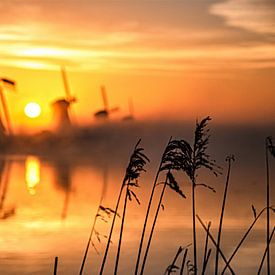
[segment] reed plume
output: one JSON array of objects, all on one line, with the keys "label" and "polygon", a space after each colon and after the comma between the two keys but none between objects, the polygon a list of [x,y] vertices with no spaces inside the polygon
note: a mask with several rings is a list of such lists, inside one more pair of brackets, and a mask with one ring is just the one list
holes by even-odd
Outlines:
[{"label": "reed plume", "polygon": [[[154,231],[156,223],[159,213],[161,205],[163,208],[162,202],[165,192],[167,186],[183,198],[187,198],[186,197],[180,188],[178,183],[172,173],[173,170],[179,170],[184,164],[185,158],[179,146],[181,141],[169,139],[170,140],[165,150],[161,161],[161,165],[158,174],[163,171],[167,172],[166,173],[166,178],[164,183],[159,183],[154,186],[163,184],[163,186],[157,207],[153,222],[145,251],[140,274],[143,274],[145,267]],[[150,201],[149,204],[150,206]]]},{"label": "reed plume", "polygon": [[136,194],[132,188],[136,188],[140,187],[139,182],[138,184],[138,179],[140,176],[141,172],[145,172],[144,166],[145,166],[148,161],[149,163],[149,159],[143,152],[143,148],[139,147],[140,140],[139,140],[135,147],[134,151],[131,156],[130,159],[125,175],[122,185],[126,187],[124,204],[123,209],[122,220],[120,229],[120,233],[117,252],[116,258],[115,269],[114,274],[117,274],[121,247],[123,232],[124,224],[126,213],[127,204],[128,200],[132,201],[134,198],[139,205],[141,203],[140,202]]},{"label": "reed plume", "polygon": [[162,170],[161,169],[163,165],[165,154],[166,156],[166,150],[172,139],[172,137],[169,138],[168,144],[165,148],[165,149],[161,158],[157,172],[154,180],[153,185],[150,196],[147,208],[144,222],[139,245],[138,252],[135,269],[135,275],[139,274],[138,273],[139,266],[141,255],[142,250],[144,241],[145,234],[148,221],[149,215],[151,208],[154,195],[156,187],[157,187],[158,181],[159,176]]},{"label": "reed plume", "polygon": [[183,140],[179,141],[180,145],[182,160],[178,163],[181,169],[189,178],[191,182],[191,191],[192,213],[193,240],[193,246],[194,268],[194,274],[196,275],[198,270],[197,259],[197,252],[196,229],[196,194],[195,190],[197,186],[201,186],[209,188],[213,191],[215,191],[213,188],[205,184],[198,184],[196,180],[198,171],[201,168],[205,168],[212,172],[214,175],[218,176],[220,173],[220,167],[216,165],[215,160],[211,159],[207,151],[208,148],[210,135],[209,134],[209,129],[207,129],[208,123],[211,119],[209,116],[199,121],[201,122],[196,122],[196,127],[194,135],[193,147],[187,141]]}]

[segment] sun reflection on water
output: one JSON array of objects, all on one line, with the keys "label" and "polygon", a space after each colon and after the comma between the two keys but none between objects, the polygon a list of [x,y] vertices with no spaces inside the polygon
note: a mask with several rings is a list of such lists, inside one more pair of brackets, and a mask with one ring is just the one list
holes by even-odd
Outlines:
[{"label": "sun reflection on water", "polygon": [[40,182],[40,172],[41,166],[40,162],[38,158],[33,156],[29,156],[26,158],[25,165],[25,179],[27,186],[27,187],[29,194],[34,195],[36,194],[36,188],[37,186]]}]

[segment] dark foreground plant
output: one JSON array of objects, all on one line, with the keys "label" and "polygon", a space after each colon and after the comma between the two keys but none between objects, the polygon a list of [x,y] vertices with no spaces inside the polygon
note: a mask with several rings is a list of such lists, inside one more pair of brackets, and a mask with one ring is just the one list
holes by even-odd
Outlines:
[{"label": "dark foreground plant", "polygon": [[53,271],[54,275],[57,275],[58,259],[58,257],[55,257],[54,268],[54,273]]},{"label": "dark foreground plant", "polygon": [[133,197],[139,205],[141,203],[140,202],[137,196],[133,190],[133,188],[135,188],[140,187],[138,181],[141,172],[145,172],[144,166],[149,160],[147,156],[141,151],[145,150],[139,146],[140,140],[139,140],[135,147],[134,151],[131,156],[122,185],[126,187],[124,204],[123,209],[122,219],[119,239],[116,259],[115,268],[114,274],[117,274],[120,254],[122,238],[123,234],[124,223],[126,214],[127,202],[132,201]]},{"label": "dark foreground plant", "polygon": [[180,246],[172,262],[167,268],[164,274],[164,275],[168,274],[166,275],[170,275],[170,274],[175,272],[180,269],[176,264],[176,262],[179,256],[182,252],[184,249]]},{"label": "dark foreground plant", "polygon": [[225,209],[227,194],[230,177],[231,167],[232,162],[235,161],[235,157],[233,155],[226,157],[226,161],[228,162],[228,168],[227,175],[224,192],[222,205],[220,218],[218,231],[217,244],[216,252],[215,265],[215,275],[219,274],[218,273],[218,268],[219,254],[219,250],[220,246],[222,229],[223,219]]},{"label": "dark foreground plant", "polygon": [[[198,215],[196,215],[197,218],[203,228],[206,232],[209,237],[209,238],[212,242],[217,249],[217,244],[214,238],[210,232],[210,228],[206,227],[206,226]],[[228,267],[231,273],[232,274],[234,275],[235,273],[229,264],[228,261],[225,256],[223,252],[222,252],[220,248],[219,249],[219,253],[221,256],[223,260]]]},{"label": "dark foreground plant", "polygon": [[188,252],[188,248],[186,248],[184,252],[182,263],[180,271],[180,275],[183,275],[186,261]]},{"label": "dark foreground plant", "polygon": [[[191,146],[187,141],[183,140],[179,141],[180,152],[179,156],[177,156],[175,164],[176,164],[180,167],[176,170],[181,170],[187,175],[191,182],[191,192],[192,214],[193,241],[194,274],[196,275],[198,270],[197,259],[197,252],[196,229],[196,193],[195,191],[197,186],[202,186],[207,188],[215,192],[213,188],[205,184],[201,184],[197,183],[198,170],[201,168],[205,168],[212,172],[216,177],[220,172],[220,167],[216,165],[215,161],[211,159],[207,152],[209,141],[210,136],[207,127],[208,123],[211,119],[209,116],[200,121],[196,123],[196,127],[194,137],[193,145]],[[168,166],[169,168],[169,161]]]},{"label": "dark foreground plant", "polygon": [[172,139],[172,137],[171,136],[165,149],[160,162],[159,167],[156,174],[151,192],[148,204],[142,231],[138,252],[135,269],[135,275],[137,275],[140,261],[141,253],[142,251],[145,234],[148,220],[149,216],[155,191],[158,181],[158,180],[161,170],[164,160],[165,155],[166,153],[167,147],[170,143]]},{"label": "dark foreground plant", "polygon": [[[268,208],[266,207],[261,210],[257,216],[257,214],[255,209],[255,207],[253,211],[254,213],[254,220],[249,227],[243,236],[238,244],[230,257],[227,262],[221,274],[224,274],[226,270],[229,266],[229,265],[238,251],[242,245],[243,243],[246,239],[256,223],[263,213],[268,209],[273,211],[273,213],[275,212],[275,208],[271,206],[271,207]],[[267,244],[267,250],[269,246],[269,238]]]},{"label": "dark foreground plant", "polygon": [[257,275],[260,275],[264,262],[267,252],[268,248],[271,243],[272,239],[274,235],[275,230],[275,226],[274,226],[269,239],[268,246],[267,244],[266,248],[264,252],[264,255],[263,256],[258,270]]},{"label": "dark foreground plant", "polygon": [[162,205],[162,202],[165,192],[167,186],[169,187],[179,195],[183,198],[186,198],[175,178],[171,171],[174,170],[178,170],[182,167],[183,163],[182,162],[186,159],[183,155],[179,146],[180,142],[177,140],[170,140],[165,150],[161,161],[161,165],[158,174],[162,171],[166,172],[165,182],[157,184],[155,186],[163,184],[163,186],[157,207],[150,233],[145,251],[140,274],[143,274],[145,267],[154,231],[159,212]]},{"label": "dark foreground plant", "polygon": [[266,198],[267,218],[267,223],[266,237],[267,253],[267,274],[270,275],[270,248],[269,244],[270,230],[270,213],[269,209],[270,205],[270,184],[269,165],[269,152],[274,158],[275,156],[275,146],[273,145],[272,138],[267,136],[265,144],[266,153]]},{"label": "dark foreground plant", "polygon": [[91,244],[96,250],[95,245],[92,241],[93,233],[94,235],[94,232],[97,237],[98,241],[100,241],[100,233],[95,230],[96,223],[99,218],[103,220],[104,221],[106,221],[105,216],[106,214],[109,219],[113,213],[115,216],[115,211],[110,208],[106,207],[105,207],[102,205],[104,197],[106,190],[106,184],[107,186],[106,177],[106,171],[104,171],[103,186],[100,199],[96,213],[95,217],[94,218],[90,233],[86,247],[82,261],[79,273],[79,275],[82,275],[84,268],[90,245]]},{"label": "dark foreground plant", "polygon": [[204,252],[202,268],[202,273],[200,274],[204,275],[207,267],[207,263],[208,264],[211,252],[211,249],[208,250],[209,230],[210,232],[211,222],[209,222],[207,228],[206,237],[205,241]]}]

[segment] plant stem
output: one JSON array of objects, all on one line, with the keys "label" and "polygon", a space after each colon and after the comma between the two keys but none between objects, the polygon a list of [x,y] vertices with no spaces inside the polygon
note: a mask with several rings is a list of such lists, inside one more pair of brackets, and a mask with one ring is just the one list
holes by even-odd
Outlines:
[{"label": "plant stem", "polygon": [[[97,214],[98,214],[100,208],[98,207],[95,218],[94,219],[94,220],[90,233],[89,237],[85,251],[82,262],[81,267],[79,273],[79,275],[82,275],[84,268],[85,263],[88,253],[89,248],[91,241],[95,226],[97,218]],[[100,203],[99,206],[101,205]]]},{"label": "plant stem", "polygon": [[266,227],[267,225],[266,232],[266,236],[267,254],[267,274],[270,275],[270,248],[269,244],[270,228],[270,213],[269,209],[270,199],[269,174],[269,161],[268,154],[269,156],[268,148],[267,139],[266,142],[265,147],[266,151],[266,202],[267,212],[267,216]]},{"label": "plant stem", "polygon": [[205,243],[204,255],[203,259],[203,263],[202,267],[203,265],[202,275],[204,274],[206,269],[207,263],[208,247],[209,232],[210,230],[211,222],[209,222],[207,228]]},{"label": "plant stem", "polygon": [[193,234],[193,244],[194,262],[194,266],[195,270],[194,271],[194,275],[197,275],[197,258],[196,241],[196,215],[195,198],[195,189],[196,185],[195,178],[193,175],[192,182],[192,216]]},{"label": "plant stem", "polygon": [[[222,273],[223,275],[226,270],[228,266],[234,257],[245,240],[254,226],[257,221],[267,208],[265,206],[265,208],[261,210],[261,211],[247,230],[237,246],[229,259],[226,264],[222,272],[221,271],[221,275]],[[267,246],[268,248],[268,245]]]},{"label": "plant stem", "polygon": [[[118,274],[117,273],[119,261],[121,247],[122,237],[123,233],[124,223],[126,212],[127,204],[128,200],[128,196],[129,188],[128,183],[127,186],[125,196],[123,211],[122,219],[121,224],[119,240],[118,245],[116,260],[115,267],[114,275]],[[128,182],[129,184],[129,181]]]},{"label": "plant stem", "polygon": [[147,245],[145,252],[141,269],[140,275],[142,275],[143,274],[146,262],[149,250],[152,239],[153,234],[157,219],[161,205],[162,201],[165,191],[167,185],[168,177],[167,175],[166,178],[162,191],[157,208],[154,219],[153,223],[149,237]]},{"label": "plant stem", "polygon": [[[233,275],[235,275],[235,273],[231,267],[230,266],[227,259],[226,258],[220,248],[219,247],[219,252],[222,258],[227,265],[230,271]],[[217,246],[217,244],[214,238],[210,232],[208,232],[209,236],[210,239],[215,246],[216,248]],[[201,219],[197,214],[196,216],[202,226],[207,233],[207,228],[204,224]]]},{"label": "plant stem", "polygon": [[116,218],[119,205],[122,194],[123,188],[124,188],[124,184],[122,184],[119,194],[116,206],[115,211],[113,218],[111,227],[107,243],[104,255],[102,262],[101,267],[99,274],[102,275],[104,270],[105,265],[108,253],[110,244],[111,243],[111,239],[113,231]]},{"label": "plant stem", "polygon": [[100,200],[93,223],[90,233],[86,248],[83,258],[80,270],[79,275],[82,275],[84,268],[85,264],[89,249],[92,238],[94,231],[97,219],[100,209],[100,207],[102,204],[106,189],[107,180],[106,176],[106,169],[104,169],[103,178],[103,187]]},{"label": "plant stem", "polygon": [[188,249],[189,248],[186,248],[184,254],[182,263],[180,273],[180,275],[183,275],[185,265],[187,257]]},{"label": "plant stem", "polygon": [[55,257],[54,268],[54,275],[57,275],[57,271],[58,261],[58,257]]},{"label": "plant stem", "polygon": [[[268,245],[266,248],[260,264],[259,269],[257,273],[257,275],[260,275],[263,265],[267,252],[268,248]],[[275,228],[274,226],[269,239],[269,244],[271,243],[275,230]]]},{"label": "plant stem", "polygon": [[225,186],[223,199],[221,212],[219,225],[217,241],[217,245],[215,263],[215,275],[218,275],[218,269],[219,255],[219,251],[221,239],[222,227],[223,219],[225,208],[226,200],[227,196],[227,192],[229,183],[231,168],[231,160],[229,156],[228,159],[228,170],[227,175],[226,182]]},{"label": "plant stem", "polygon": [[176,264],[177,259],[183,250],[184,249],[180,246],[173,260],[172,264],[171,264],[169,269],[168,270],[168,275],[170,275],[173,271],[172,272],[174,265],[175,267],[175,262]]},{"label": "plant stem", "polygon": [[203,267],[202,274],[203,275],[205,274],[206,268],[212,251],[213,250],[209,249],[206,256],[205,261],[205,263]]},{"label": "plant stem", "polygon": [[[140,241],[137,259],[135,269],[135,275],[139,274],[138,273],[138,271],[140,260],[143,245],[146,229],[147,225],[150,211],[152,203],[155,190],[161,169],[163,162],[163,158],[165,153],[165,149],[161,159],[153,185],[149,201],[147,209],[144,223]],[[172,139],[172,136],[171,136],[165,148],[166,150],[166,148]]]}]

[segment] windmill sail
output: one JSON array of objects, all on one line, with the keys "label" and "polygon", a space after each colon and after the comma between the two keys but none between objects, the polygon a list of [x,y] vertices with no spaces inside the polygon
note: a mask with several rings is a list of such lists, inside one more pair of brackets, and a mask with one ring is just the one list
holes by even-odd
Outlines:
[{"label": "windmill sail", "polygon": [[[0,132],[1,130],[4,131],[0,134],[6,133],[6,132],[10,135],[12,135],[12,129],[9,112],[8,107],[4,94],[5,89],[7,86],[10,87],[15,88],[16,84],[16,82],[7,78],[0,78],[0,99],[4,116],[5,118],[5,123],[0,117]],[[6,127],[5,127],[4,125],[6,125]],[[4,129],[6,128],[6,130]]]}]

